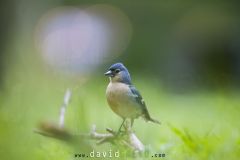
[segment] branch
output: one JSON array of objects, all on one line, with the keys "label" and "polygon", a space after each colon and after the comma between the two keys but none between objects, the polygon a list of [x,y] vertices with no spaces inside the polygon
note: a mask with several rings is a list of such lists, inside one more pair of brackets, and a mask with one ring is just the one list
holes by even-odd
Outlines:
[{"label": "branch", "polygon": [[72,93],[71,93],[70,89],[67,89],[65,93],[64,100],[60,110],[59,123],[59,127],[61,128],[65,127],[64,126],[65,112],[69,103]]},{"label": "branch", "polygon": [[84,134],[86,133],[76,135],[72,134],[69,130],[64,129],[64,123],[66,110],[72,95],[70,89],[67,89],[65,93],[65,94],[62,106],[60,108],[59,122],[58,125],[50,123],[51,122],[41,122],[34,131],[34,132],[46,137],[49,137],[57,139],[68,142],[77,142],[80,140],[97,140],[96,144],[100,145],[104,143],[109,143],[120,146],[126,147],[130,149],[135,152],[143,152],[144,150],[144,146],[137,136],[136,135],[132,130],[130,123],[128,122],[124,125],[125,131],[123,132],[118,133],[109,128],[106,129],[107,133],[98,133],[96,130],[96,125],[93,125],[90,131],[90,133]]}]

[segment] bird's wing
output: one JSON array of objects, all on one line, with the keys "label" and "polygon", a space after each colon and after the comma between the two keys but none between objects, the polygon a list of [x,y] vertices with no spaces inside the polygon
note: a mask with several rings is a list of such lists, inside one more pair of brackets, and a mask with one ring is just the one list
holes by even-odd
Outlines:
[{"label": "bird's wing", "polygon": [[146,121],[152,121],[152,122],[160,124],[160,122],[156,120],[151,118],[146,106],[145,102],[140,93],[133,85],[129,85],[129,87],[131,91],[134,96],[137,103],[140,104],[142,110],[143,116]]},{"label": "bird's wing", "polygon": [[140,93],[133,85],[129,85],[129,87],[137,102],[138,103],[142,106],[146,106],[145,105],[144,101]]},{"label": "bird's wing", "polygon": [[146,119],[150,119],[150,116],[147,109],[145,102],[140,93],[133,85],[129,85],[129,87],[131,91],[135,98],[136,102],[140,105],[143,112],[143,114]]}]

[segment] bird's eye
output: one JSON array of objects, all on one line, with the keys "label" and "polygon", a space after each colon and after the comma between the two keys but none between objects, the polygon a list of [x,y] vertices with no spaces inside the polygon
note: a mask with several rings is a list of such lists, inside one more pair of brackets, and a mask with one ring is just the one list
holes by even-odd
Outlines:
[{"label": "bird's eye", "polygon": [[115,73],[119,73],[120,71],[120,69],[116,69],[115,72]]}]

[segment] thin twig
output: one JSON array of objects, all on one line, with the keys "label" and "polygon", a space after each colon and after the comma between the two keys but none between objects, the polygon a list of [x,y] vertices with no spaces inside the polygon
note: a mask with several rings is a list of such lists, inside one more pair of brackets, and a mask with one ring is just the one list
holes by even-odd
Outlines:
[{"label": "thin twig", "polygon": [[71,99],[71,94],[72,94],[70,89],[68,88],[65,93],[64,100],[62,105],[60,109],[59,123],[59,127],[62,128],[64,127],[65,115],[66,110],[68,105],[69,105],[70,97]]}]

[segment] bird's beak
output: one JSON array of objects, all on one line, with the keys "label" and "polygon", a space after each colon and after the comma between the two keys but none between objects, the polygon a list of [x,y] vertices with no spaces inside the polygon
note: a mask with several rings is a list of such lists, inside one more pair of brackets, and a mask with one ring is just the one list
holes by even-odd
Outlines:
[{"label": "bird's beak", "polygon": [[105,73],[103,74],[106,76],[114,77],[113,76],[113,72],[110,70]]}]

